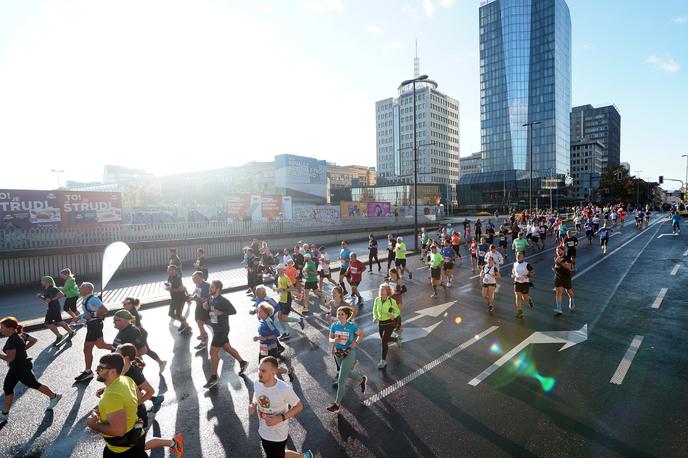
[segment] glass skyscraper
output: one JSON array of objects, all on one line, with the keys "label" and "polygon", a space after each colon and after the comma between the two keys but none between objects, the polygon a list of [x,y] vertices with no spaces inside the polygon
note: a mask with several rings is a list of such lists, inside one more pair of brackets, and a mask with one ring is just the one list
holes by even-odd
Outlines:
[{"label": "glass skyscraper", "polygon": [[571,22],[566,0],[485,0],[479,10],[480,30],[481,123],[481,148],[483,156],[483,174],[511,170],[528,170],[528,129],[522,125],[532,121],[541,122],[532,127],[532,155],[534,175],[540,176],[570,173],[571,53]]}]

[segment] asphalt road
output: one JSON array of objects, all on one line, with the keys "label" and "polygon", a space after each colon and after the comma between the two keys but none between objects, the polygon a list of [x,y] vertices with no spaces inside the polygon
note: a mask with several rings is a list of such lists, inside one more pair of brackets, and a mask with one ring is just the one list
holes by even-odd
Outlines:
[{"label": "asphalt road", "polygon": [[[639,231],[629,225],[611,239],[609,253],[603,257],[596,241],[591,248],[582,240],[573,285],[576,292],[576,311],[553,317],[552,243],[528,260],[535,266],[535,309],[526,309],[524,319],[516,320],[507,266],[496,297],[497,309],[491,316],[486,313],[477,280],[463,262],[453,287],[431,300],[426,271],[413,257],[414,278],[404,299],[403,312],[407,339],[401,348],[391,347],[386,371],[375,369],[380,352],[369,310],[382,275],[367,275],[361,288],[367,301],[356,320],[368,336],[361,345],[358,370],[371,378],[365,402],[351,384],[339,415],[325,411],[335,395],[331,383],[335,368],[326,339],[326,325],[318,314],[308,317],[305,332],[295,330],[285,355],[298,376],[293,385],[305,409],[291,424],[292,446],[300,450],[308,447],[321,457],[497,456],[688,456],[688,390],[688,344],[684,330],[688,316],[684,291],[688,281],[688,244],[684,236],[659,236],[670,231],[670,225],[664,221]],[[240,312],[231,319],[230,341],[251,364],[245,378],[236,375],[238,367],[230,356],[223,358],[219,386],[208,392],[202,389],[210,368],[206,353],[194,353],[195,337],[179,337],[162,307],[142,311],[152,347],[171,363],[160,378],[152,361],[144,371],[152,385],[165,392],[165,400],[149,433],[166,437],[180,431],[186,438],[186,456],[261,457],[255,417],[249,418],[247,408],[256,374],[258,347],[252,340],[257,319],[249,314],[249,299],[241,292],[227,295]],[[0,456],[99,456],[102,440],[84,428],[84,420],[96,402],[97,382],[72,386],[72,379],[81,370],[83,334],[81,330],[70,347],[53,350],[49,331],[34,332],[39,342],[31,351],[40,380],[65,396],[52,415],[42,413],[47,401],[41,394],[19,388],[9,421],[0,434]],[[106,340],[111,340],[115,332],[110,322],[106,323]],[[485,377],[485,371],[504,357],[506,361]],[[624,369],[633,352],[629,347],[640,342],[631,364]],[[661,303],[657,304],[661,288],[667,288]],[[564,349],[566,340],[576,344]]]}]

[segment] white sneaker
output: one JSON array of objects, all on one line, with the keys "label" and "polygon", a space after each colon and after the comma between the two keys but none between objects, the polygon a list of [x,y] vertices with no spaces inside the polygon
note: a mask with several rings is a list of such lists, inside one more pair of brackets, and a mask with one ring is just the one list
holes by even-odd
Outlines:
[{"label": "white sneaker", "polygon": [[47,410],[53,410],[53,409],[61,399],[62,397],[62,395],[56,393],[54,397],[49,400],[49,404],[48,405]]}]

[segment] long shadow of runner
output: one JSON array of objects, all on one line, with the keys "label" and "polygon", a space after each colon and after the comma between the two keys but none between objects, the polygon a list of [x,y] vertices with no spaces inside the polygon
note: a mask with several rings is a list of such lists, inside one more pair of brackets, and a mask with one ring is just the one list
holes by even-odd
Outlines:
[{"label": "long shadow of runner", "polygon": [[170,378],[175,394],[177,406],[176,412],[175,431],[184,434],[185,456],[202,456],[202,450],[200,440],[199,419],[200,409],[196,390],[192,377],[192,357],[190,351],[190,341],[189,336],[183,336],[178,334],[176,326],[170,324],[169,328],[174,340],[173,357],[170,368]]},{"label": "long shadow of runner", "polygon": [[23,457],[27,456],[40,456],[42,451],[37,450],[32,453],[29,453],[31,448],[34,444],[35,440],[39,438],[43,432],[44,432],[53,424],[54,416],[53,410],[46,411],[43,419],[41,423],[35,432],[20,449],[12,453],[15,456],[19,456]]},{"label": "long shadow of runner", "polygon": [[[45,450],[44,456],[66,457],[71,456],[72,452],[84,434],[90,434],[86,432],[85,422],[90,414],[91,408],[81,418],[77,419],[78,414],[86,391],[91,383],[79,383],[73,385],[77,390],[77,395],[59,433],[58,433],[53,442],[49,450]],[[100,440],[98,435],[93,434],[94,440]]]}]

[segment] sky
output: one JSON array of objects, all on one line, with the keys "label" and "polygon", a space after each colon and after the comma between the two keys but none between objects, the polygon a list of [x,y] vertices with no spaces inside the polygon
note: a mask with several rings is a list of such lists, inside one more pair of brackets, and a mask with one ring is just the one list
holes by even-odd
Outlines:
[{"label": "sky", "polygon": [[[439,83],[439,90],[460,100],[460,148],[462,157],[480,150],[479,109],[478,0],[117,0],[4,0],[0,2],[0,153],[4,159],[0,174],[0,188],[55,189],[58,170],[64,170],[60,180],[101,181],[105,163],[141,168],[157,175],[195,171],[242,164],[250,160],[271,160],[275,154],[290,153],[311,156],[342,164],[375,165],[375,101],[395,95],[400,81],[413,76],[414,43],[417,39],[421,70]],[[621,161],[629,162],[640,177],[655,181],[659,175],[684,180],[688,147],[688,0],[568,0],[572,21],[572,105],[616,105],[621,113]]]}]

